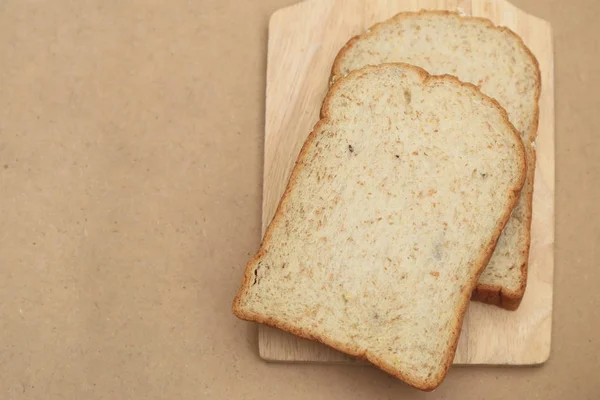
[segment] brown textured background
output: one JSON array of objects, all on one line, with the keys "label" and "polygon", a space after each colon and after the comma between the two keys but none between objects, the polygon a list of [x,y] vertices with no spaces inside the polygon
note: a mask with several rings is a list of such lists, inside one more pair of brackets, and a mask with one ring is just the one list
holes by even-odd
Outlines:
[{"label": "brown textured background", "polygon": [[556,261],[552,352],[547,365],[533,368],[464,367],[452,369],[442,387],[430,394],[420,393],[370,367],[265,364],[257,357],[256,326],[234,319],[229,308],[241,278],[243,264],[259,244],[267,23],[269,14],[295,0],[239,1],[208,0],[136,1],[5,0],[0,2],[0,299],[0,399],[373,399],[407,399],[600,398],[600,340],[598,336],[600,229],[600,26],[598,1],[513,1],[521,8],[553,23],[555,36],[556,116]]}]

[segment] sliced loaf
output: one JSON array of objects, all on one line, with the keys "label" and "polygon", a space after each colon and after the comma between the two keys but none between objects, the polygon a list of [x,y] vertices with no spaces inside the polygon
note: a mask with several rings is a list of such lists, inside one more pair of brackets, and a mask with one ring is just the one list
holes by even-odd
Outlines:
[{"label": "sliced loaf", "polygon": [[356,70],[332,86],[322,105],[321,118],[303,146],[285,192],[257,254],[247,264],[242,284],[232,307],[238,318],[264,323],[328,345],[347,353],[367,360],[418,389],[431,390],[440,384],[452,362],[468,300],[516,201],[524,180],[526,167],[523,144],[503,109],[473,86],[449,76],[429,76],[423,69],[404,64],[390,64]]}]

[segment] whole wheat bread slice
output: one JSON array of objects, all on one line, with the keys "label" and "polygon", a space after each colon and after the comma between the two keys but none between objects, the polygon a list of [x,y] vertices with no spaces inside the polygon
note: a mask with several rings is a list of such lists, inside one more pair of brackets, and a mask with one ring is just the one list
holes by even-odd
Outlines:
[{"label": "whole wheat bread slice", "polygon": [[540,93],[540,72],[536,59],[518,36],[508,29],[494,26],[489,20],[463,16],[449,11],[423,11],[401,13],[390,19],[374,26],[365,33],[350,40],[337,55],[332,70],[332,82],[353,70],[366,66],[392,62],[404,62],[420,66],[432,74],[453,74],[463,81],[472,83],[480,87],[482,92],[497,100],[507,111],[511,122],[521,134],[527,153],[528,174],[520,200],[500,238],[495,251],[473,294],[473,299],[493,304],[512,310],[519,306],[526,288],[529,252],[535,158],[535,151],[532,144],[537,134],[538,114],[538,100]]},{"label": "whole wheat bread slice", "polygon": [[524,180],[526,167],[523,145],[502,107],[475,88],[450,76],[429,76],[424,70],[402,63],[363,68],[334,83],[324,101],[319,120],[302,148],[284,194],[257,254],[247,264],[242,284],[233,304],[233,312],[240,318],[270,325],[303,337],[319,341],[354,356],[364,358],[389,373],[422,390],[431,390],[439,385],[453,359],[462,322],[472,291],[516,202]]}]

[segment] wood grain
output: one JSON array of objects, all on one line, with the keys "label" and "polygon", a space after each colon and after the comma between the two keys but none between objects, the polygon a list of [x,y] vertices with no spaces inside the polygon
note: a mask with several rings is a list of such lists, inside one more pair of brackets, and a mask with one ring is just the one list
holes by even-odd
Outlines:
[{"label": "wood grain", "polygon": [[[521,36],[540,63],[542,82],[538,138],[536,143],[537,155],[533,205],[532,239],[527,290],[519,310],[512,312],[473,301],[465,318],[462,332],[455,358],[455,364],[493,364],[522,365],[543,363],[549,357],[551,338],[554,250],[554,99],[552,31],[549,23],[525,13],[503,0],[310,0],[277,11],[270,17],[269,32],[266,101],[265,150],[263,201],[263,234],[274,213],[303,142],[317,120],[320,106],[326,92],[331,65],[338,51],[349,38],[362,32],[375,23],[386,19],[401,11],[415,11],[421,9],[438,9],[459,10],[468,15],[487,17],[498,25],[507,26]],[[303,339],[267,326],[259,326],[259,352],[261,357],[269,361],[346,363],[356,361],[321,344]]]}]

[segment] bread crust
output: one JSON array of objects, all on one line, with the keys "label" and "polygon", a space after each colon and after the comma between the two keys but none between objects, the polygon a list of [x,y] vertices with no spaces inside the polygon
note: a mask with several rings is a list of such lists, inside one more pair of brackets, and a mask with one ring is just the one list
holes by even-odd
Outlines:
[{"label": "bread crust", "polygon": [[[479,276],[489,261],[501,232],[509,218],[511,211],[518,200],[521,189],[525,180],[526,170],[525,150],[518,132],[509,121],[506,111],[493,99],[481,93],[475,85],[459,81],[456,77],[450,75],[432,76],[420,67],[402,63],[391,63],[375,66],[369,66],[352,72],[334,83],[325,97],[321,110],[321,117],[306,140],[299,154],[285,191],[279,203],[275,214],[267,229],[259,250],[255,256],[247,263],[242,284],[233,302],[232,311],[239,318],[264,324],[283,330],[304,338],[317,341],[352,356],[366,360],[393,376],[420,390],[427,391],[433,390],[443,381],[448,369],[452,363],[458,342],[463,319],[468,307],[472,292],[478,280]],[[457,321],[456,326],[452,333],[451,344],[447,350],[443,367],[439,375],[427,380],[414,379],[401,371],[390,367],[364,349],[353,348],[330,337],[312,334],[308,329],[291,325],[280,321],[275,318],[244,310],[241,301],[242,297],[251,285],[255,267],[260,259],[267,253],[273,229],[283,214],[288,196],[297,179],[299,171],[303,168],[303,160],[308,150],[315,138],[320,126],[328,122],[330,100],[343,80],[352,78],[380,68],[395,68],[400,67],[407,70],[412,70],[420,75],[422,85],[447,80],[454,81],[481,95],[483,101],[499,110],[505,122],[520,145],[521,158],[520,167],[521,174],[519,180],[514,187],[510,189],[508,195],[510,204],[492,235],[491,239],[474,264],[476,269],[470,282],[464,286],[461,294],[462,300],[457,312]]]},{"label": "bread crust", "polygon": [[480,22],[487,28],[491,28],[508,34],[516,39],[520,46],[527,54],[533,63],[536,73],[535,101],[536,105],[534,112],[533,120],[528,132],[524,132],[530,143],[526,150],[531,158],[527,173],[527,186],[524,194],[527,208],[526,235],[524,246],[522,250],[525,262],[520,265],[521,274],[518,289],[510,290],[500,285],[478,284],[473,292],[472,300],[498,306],[507,310],[516,310],[519,306],[526,290],[531,236],[532,205],[535,168],[535,150],[531,145],[537,137],[539,118],[539,100],[541,93],[541,74],[538,61],[531,51],[525,44],[520,36],[507,27],[496,26],[491,20],[482,17],[462,16],[458,12],[446,10],[421,10],[416,12],[401,12],[390,18],[374,25],[366,32],[355,36],[348,41],[338,53],[333,63],[330,78],[330,84],[342,77],[341,68],[342,59],[358,40],[371,36],[382,26],[412,17],[432,15],[453,16],[458,18]]},{"label": "bread crust", "polygon": [[[531,212],[526,215],[525,222],[528,234],[526,236],[526,245],[522,251],[525,255],[525,261],[520,266],[521,274],[518,288],[514,291],[501,286],[478,283],[472,294],[472,300],[494,305],[510,311],[517,310],[524,296],[526,290],[528,271],[528,258],[531,240],[531,235],[530,235],[532,219],[532,214]],[[533,191],[533,177],[534,171],[530,168],[527,172],[532,187],[523,189],[522,198],[524,197],[528,211],[532,209]],[[529,151],[529,155],[535,164],[536,157],[534,149],[530,147]]]}]

